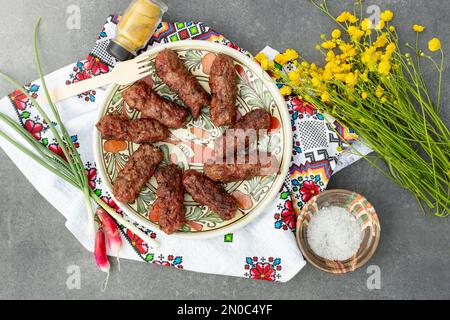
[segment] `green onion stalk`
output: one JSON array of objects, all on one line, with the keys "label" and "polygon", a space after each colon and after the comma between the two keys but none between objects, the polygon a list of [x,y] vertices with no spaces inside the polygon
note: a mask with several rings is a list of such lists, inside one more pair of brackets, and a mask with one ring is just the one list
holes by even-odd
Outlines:
[{"label": "green onion stalk", "polygon": [[123,225],[127,225],[136,234],[145,241],[152,241],[143,231],[125,221],[123,217],[110,207],[90,188],[84,165],[80,156],[67,130],[62,121],[57,107],[53,102],[49,93],[41,66],[37,44],[37,36],[41,18],[39,18],[34,29],[34,50],[35,60],[42,86],[50,106],[50,109],[55,120],[54,122],[36,100],[15,79],[0,71],[0,76],[29,98],[34,107],[36,108],[48,125],[56,141],[61,147],[64,157],[58,155],[54,153],[33,137],[33,135],[10,117],[4,113],[0,113],[0,119],[26,142],[28,146],[22,144],[0,130],[0,136],[40,165],[64,180],[82,192],[84,197],[87,212],[89,233],[93,236],[95,235],[95,214],[92,205],[95,203],[104,209],[119,223]]}]

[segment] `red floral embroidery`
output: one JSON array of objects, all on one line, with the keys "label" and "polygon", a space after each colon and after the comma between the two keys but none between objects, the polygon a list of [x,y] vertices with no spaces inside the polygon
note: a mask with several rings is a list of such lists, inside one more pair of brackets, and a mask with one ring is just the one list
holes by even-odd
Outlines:
[{"label": "red floral embroidery", "polygon": [[98,58],[91,55],[89,55],[86,62],[85,66],[86,70],[90,71],[90,72],[94,77],[103,73],[108,73],[109,69],[108,65],[104,63]]},{"label": "red floral embroidery", "polygon": [[42,124],[39,123],[32,120],[27,120],[25,123],[25,128],[32,134],[35,139],[39,140],[41,139],[41,135],[43,128]]},{"label": "red floral embroidery", "polygon": [[300,113],[305,114],[313,115],[316,110],[316,108],[311,104],[307,102],[305,102],[301,100],[297,97],[294,97],[291,102],[294,110]]},{"label": "red floral embroidery", "polygon": [[27,96],[20,90],[16,90],[9,96],[16,107],[16,108],[20,110],[24,110],[27,106],[29,102],[29,100]]},{"label": "red floral embroidery", "polygon": [[317,185],[312,181],[305,181],[300,191],[302,197],[302,201],[305,202],[309,201],[310,198],[320,193],[320,187]]},{"label": "red floral embroidery", "polygon": [[255,267],[250,270],[251,275],[251,279],[256,279],[270,281],[274,281],[275,279],[275,273],[274,269],[272,269],[270,264],[268,263],[257,263]]},{"label": "red floral embroidery", "polygon": [[87,169],[86,172],[88,179],[88,183],[90,187],[90,188],[95,189],[97,176],[97,170],[94,168],[89,168],[91,169]]},{"label": "red floral embroidery", "polygon": [[76,74],[74,78],[73,83],[74,83],[85,80],[91,78],[87,71],[84,70],[77,73]]},{"label": "red floral embroidery", "polygon": [[251,279],[270,281],[275,281],[281,277],[280,271],[282,270],[281,263],[281,259],[277,258],[269,257],[269,259],[262,257],[260,259],[257,257],[247,257],[245,266],[244,264],[244,269],[247,270],[243,275]]},{"label": "red floral embroidery", "polygon": [[127,235],[133,247],[138,250],[140,254],[144,254],[147,253],[148,249],[148,247],[146,243],[140,238],[129,230],[127,228]]},{"label": "red floral embroidery", "polygon": [[282,211],[281,216],[283,220],[284,224],[292,230],[295,228],[296,224],[297,216],[294,209],[293,210],[292,201],[288,200],[289,201],[286,201],[285,209]]},{"label": "red floral embroidery", "polygon": [[107,205],[113,209],[118,213],[122,213],[122,212],[119,206],[115,203],[113,199],[109,197],[104,196],[100,198],[102,199],[101,200],[107,204]]}]

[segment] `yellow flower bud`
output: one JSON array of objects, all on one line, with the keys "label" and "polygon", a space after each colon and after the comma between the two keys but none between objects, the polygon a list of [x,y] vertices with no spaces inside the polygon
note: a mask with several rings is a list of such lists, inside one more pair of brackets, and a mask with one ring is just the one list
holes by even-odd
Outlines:
[{"label": "yellow flower bud", "polygon": [[375,93],[376,97],[380,98],[382,97],[384,93],[384,89],[380,86],[378,86]]},{"label": "yellow flower bud", "polygon": [[287,57],[283,54],[278,54],[275,58],[275,62],[281,65],[282,66],[283,66],[289,61],[285,58]]},{"label": "yellow flower bud", "polygon": [[392,20],[394,16],[393,12],[389,10],[385,10],[387,11],[382,12],[380,17],[383,21],[388,22]]},{"label": "yellow flower bud", "polygon": [[327,41],[322,43],[322,47],[325,49],[330,50],[336,47],[336,43],[335,43],[332,41]]},{"label": "yellow flower bud", "polygon": [[374,42],[374,46],[378,48],[384,47],[388,42],[388,38],[387,38],[386,34],[382,34],[382,35],[378,37],[376,41]]},{"label": "yellow flower bud", "polygon": [[428,46],[430,51],[435,52],[441,49],[441,43],[439,39],[438,38],[434,38],[429,41]]},{"label": "yellow flower bud", "polygon": [[412,28],[413,30],[414,31],[418,33],[420,33],[424,31],[425,29],[425,27],[421,25],[415,24],[414,24]]},{"label": "yellow flower bud", "polygon": [[336,19],[336,21],[342,23],[347,22],[349,17],[350,13],[346,11],[342,12]]},{"label": "yellow flower bud", "polygon": [[389,43],[386,48],[386,53],[390,55],[392,55],[395,51],[396,47],[395,43]]},{"label": "yellow flower bud", "polygon": [[293,49],[287,49],[285,53],[285,56],[288,61],[293,61],[299,58],[299,54]]},{"label": "yellow flower bud", "polygon": [[371,29],[372,27],[372,23],[370,19],[367,18],[365,19],[361,22],[361,28],[363,31],[367,31]]},{"label": "yellow flower bud", "polygon": [[334,31],[333,29],[332,35],[331,33],[332,38],[337,39],[341,37],[341,31],[339,29],[335,29]]}]

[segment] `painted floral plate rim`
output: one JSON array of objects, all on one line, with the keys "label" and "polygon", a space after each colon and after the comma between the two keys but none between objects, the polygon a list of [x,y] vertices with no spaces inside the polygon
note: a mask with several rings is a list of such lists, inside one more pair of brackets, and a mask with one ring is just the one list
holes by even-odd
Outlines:
[{"label": "painted floral plate rim", "polygon": [[[202,68],[203,58],[209,54],[223,53],[234,59],[239,81],[238,109],[247,112],[258,107],[269,109],[272,115],[279,123],[280,128],[269,136],[266,148],[275,153],[279,162],[279,173],[226,185],[227,190],[235,195],[244,190],[257,190],[261,193],[255,199],[253,193],[240,195],[246,199],[257,200],[256,206],[252,201],[251,207],[243,209],[241,205],[235,218],[229,221],[223,221],[209,209],[194,202],[189,195],[185,195],[186,217],[188,222],[182,230],[171,235],[178,238],[195,239],[211,238],[233,232],[243,227],[256,218],[277,196],[288,172],[292,154],[292,131],[290,118],[285,100],[268,74],[254,61],[239,51],[220,44],[197,40],[186,40],[157,46],[143,54],[153,57],[161,51],[168,48],[177,51],[188,69],[193,73],[204,87],[209,91],[207,71]],[[129,155],[137,149],[138,145],[127,143],[123,153],[112,153],[104,150],[105,143],[98,131],[94,130],[93,140],[95,159],[100,175],[113,199],[128,217],[144,227],[156,232],[159,230],[157,223],[153,222],[147,213],[156,197],[155,193],[156,187],[153,177],[133,204],[127,204],[117,201],[112,193],[112,183],[119,169],[116,167],[123,167]],[[194,133],[194,145],[199,144],[207,147],[211,141],[206,142],[195,136],[200,131],[203,135],[207,126],[206,135],[213,138],[220,136],[224,128],[217,128],[209,121],[208,110],[204,109],[199,119],[194,122],[191,118],[184,128],[170,131],[175,140],[181,138],[183,142],[192,140],[191,134]],[[97,121],[105,114],[122,111],[121,93],[128,87],[111,84],[106,92],[104,102],[98,111]],[[165,162],[170,162],[172,157],[186,156],[188,147],[180,151],[169,143],[156,143],[165,153]],[[154,84],[153,88],[161,95],[182,104],[178,99],[153,72],[152,76]],[[137,118],[139,113],[130,109],[125,106],[127,114],[132,118]],[[201,170],[201,163],[188,162],[186,166]],[[182,167],[185,163],[180,161]]]}]

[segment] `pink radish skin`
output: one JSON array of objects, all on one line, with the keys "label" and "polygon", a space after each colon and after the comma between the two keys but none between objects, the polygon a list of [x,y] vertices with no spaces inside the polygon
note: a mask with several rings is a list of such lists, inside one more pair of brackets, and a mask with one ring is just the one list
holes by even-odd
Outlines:
[{"label": "pink radish skin", "polygon": [[108,243],[111,253],[117,254],[121,250],[122,246],[122,239],[119,230],[115,221],[103,208],[97,208],[96,212],[102,223],[106,233],[108,239]]},{"label": "pink radish skin", "polygon": [[95,241],[94,255],[95,257],[96,263],[99,269],[104,272],[109,274],[110,268],[110,264],[107,256],[106,247],[106,239],[103,227],[99,227],[96,234]]}]

